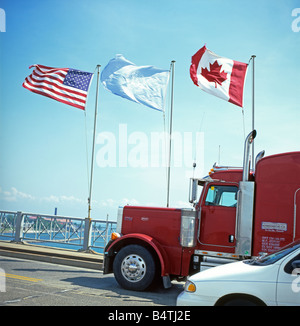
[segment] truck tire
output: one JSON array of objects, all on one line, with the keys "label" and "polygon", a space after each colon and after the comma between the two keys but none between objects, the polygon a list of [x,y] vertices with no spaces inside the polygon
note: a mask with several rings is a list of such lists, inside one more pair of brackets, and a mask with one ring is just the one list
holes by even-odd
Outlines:
[{"label": "truck tire", "polygon": [[152,255],[145,247],[138,245],[128,245],[120,250],[115,257],[113,265],[113,269],[114,275],[118,283],[124,288],[130,290],[139,291],[143,291],[147,289],[153,282],[155,278],[156,272],[156,266],[155,261]]}]

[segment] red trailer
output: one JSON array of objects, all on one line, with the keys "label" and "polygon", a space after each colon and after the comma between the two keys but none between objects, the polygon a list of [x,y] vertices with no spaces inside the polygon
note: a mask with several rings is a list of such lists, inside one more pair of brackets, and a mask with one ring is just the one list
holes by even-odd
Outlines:
[{"label": "red trailer", "polygon": [[[264,157],[264,151],[256,156],[255,171],[250,171],[250,146],[256,135],[255,129],[247,137],[245,143],[243,168],[213,166],[209,176],[199,179],[191,179],[190,198],[193,208],[187,209],[127,206],[119,208],[116,232],[105,249],[104,274],[113,272],[120,285],[126,289],[142,291],[149,287],[158,277],[162,277],[164,286],[169,287],[173,278],[182,279],[194,273],[217,265],[273,252],[293,241],[300,238],[300,152],[292,152]],[[196,194],[198,187],[203,187],[199,199]]]}]

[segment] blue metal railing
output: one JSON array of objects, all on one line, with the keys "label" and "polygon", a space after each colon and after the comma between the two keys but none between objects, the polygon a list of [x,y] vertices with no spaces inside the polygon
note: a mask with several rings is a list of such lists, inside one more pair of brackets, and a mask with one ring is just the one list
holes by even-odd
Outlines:
[{"label": "blue metal railing", "polygon": [[111,234],[116,228],[116,221],[108,221],[108,217],[104,220],[50,215],[8,211],[0,211],[0,239],[5,240],[11,240],[15,242],[20,242],[25,241],[29,243],[41,244],[56,247],[65,248],[72,247],[85,252],[92,248],[96,251],[103,252],[105,246],[108,241]]}]

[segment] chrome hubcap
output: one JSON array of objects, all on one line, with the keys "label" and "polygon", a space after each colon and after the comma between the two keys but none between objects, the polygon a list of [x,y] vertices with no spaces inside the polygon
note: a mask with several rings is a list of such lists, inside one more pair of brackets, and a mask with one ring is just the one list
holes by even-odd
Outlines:
[{"label": "chrome hubcap", "polygon": [[123,259],[121,266],[121,271],[124,278],[131,282],[137,282],[141,280],[142,280],[146,273],[146,266],[145,262],[142,257],[139,256],[135,254],[130,254]]}]

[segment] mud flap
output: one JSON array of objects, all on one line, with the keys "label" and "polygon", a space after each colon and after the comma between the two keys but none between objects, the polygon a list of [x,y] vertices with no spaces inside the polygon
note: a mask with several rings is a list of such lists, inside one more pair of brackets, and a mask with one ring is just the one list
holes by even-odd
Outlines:
[{"label": "mud flap", "polygon": [[171,281],[169,275],[165,276],[162,276],[163,285],[165,289],[170,288],[172,286]]}]

